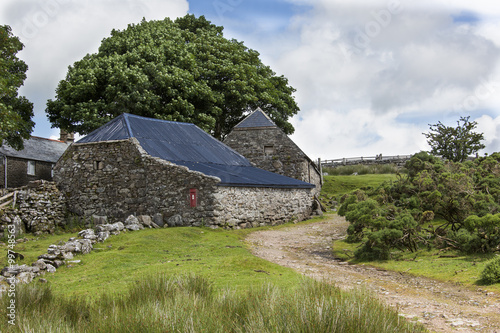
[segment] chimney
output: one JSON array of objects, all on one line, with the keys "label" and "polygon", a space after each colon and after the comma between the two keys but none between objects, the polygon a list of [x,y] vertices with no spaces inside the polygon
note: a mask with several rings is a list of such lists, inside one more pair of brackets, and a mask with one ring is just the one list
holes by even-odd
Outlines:
[{"label": "chimney", "polygon": [[62,129],[60,129],[60,138],[59,140],[64,142],[66,143],[70,143],[70,144],[74,142],[74,133],[69,133]]}]

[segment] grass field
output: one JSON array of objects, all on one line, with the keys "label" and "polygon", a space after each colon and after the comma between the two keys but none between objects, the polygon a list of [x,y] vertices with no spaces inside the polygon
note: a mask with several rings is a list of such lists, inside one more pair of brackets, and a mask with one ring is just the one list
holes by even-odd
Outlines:
[{"label": "grass field", "polygon": [[393,260],[382,260],[366,262],[354,259],[352,255],[360,244],[358,243],[348,243],[344,241],[335,241],[332,247],[333,252],[335,256],[351,263],[368,265],[394,271],[403,272],[417,276],[423,276],[443,281],[461,284],[470,288],[480,288],[487,289],[496,293],[500,293],[500,284],[484,286],[479,281],[480,275],[486,264],[494,255],[477,254],[473,255],[466,255],[462,254],[457,251],[445,251],[422,249],[416,252],[394,250],[392,253]]},{"label": "grass field", "polygon": [[[242,239],[252,230],[217,230],[185,227],[180,228],[151,229],[123,233],[95,246],[95,250],[87,255],[75,256],[81,263],[59,268],[55,274],[46,274],[47,284],[36,282],[26,285],[18,285],[16,289],[16,326],[9,325],[6,320],[0,320],[0,332],[243,332],[425,332],[422,327],[408,322],[399,317],[396,310],[381,304],[377,298],[363,290],[344,292],[329,284],[312,281],[291,270],[253,256]],[[50,245],[65,241],[75,234],[66,234],[33,238],[27,242],[18,244],[15,249],[27,256],[18,263],[30,263]],[[7,318],[7,307],[10,300],[5,293],[0,298],[0,318]],[[318,218],[303,223],[311,223],[322,218]]]},{"label": "grass field", "polygon": [[[53,292],[57,294],[92,297],[104,293],[118,293],[128,285],[141,280],[143,276],[164,272],[172,276],[193,273],[212,281],[216,287],[231,287],[239,290],[266,283],[278,283],[286,287],[295,286],[301,277],[289,269],[283,268],[253,256],[241,240],[248,231],[242,230],[229,231],[187,227],[181,228],[149,229],[138,232],[127,232],[110,238],[104,242],[95,244],[94,251],[86,255],[74,257],[82,263],[63,266],[54,274],[48,274],[44,276],[53,287]],[[25,255],[25,259],[17,262],[30,265],[38,255],[45,253],[49,245],[65,241],[77,234],[65,234],[32,238],[29,242],[17,244],[15,250]],[[1,256],[0,265],[5,266],[6,257]],[[0,250],[6,252],[6,248]]]}]

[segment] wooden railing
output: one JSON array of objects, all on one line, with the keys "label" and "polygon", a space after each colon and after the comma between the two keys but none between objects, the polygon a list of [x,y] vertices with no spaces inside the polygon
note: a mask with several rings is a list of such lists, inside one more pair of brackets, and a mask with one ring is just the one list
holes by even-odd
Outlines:
[{"label": "wooden railing", "polygon": [[0,209],[4,209],[3,208],[8,206],[8,205],[12,204],[12,207],[15,207],[17,196],[17,191],[13,192],[12,192],[0,198]]}]

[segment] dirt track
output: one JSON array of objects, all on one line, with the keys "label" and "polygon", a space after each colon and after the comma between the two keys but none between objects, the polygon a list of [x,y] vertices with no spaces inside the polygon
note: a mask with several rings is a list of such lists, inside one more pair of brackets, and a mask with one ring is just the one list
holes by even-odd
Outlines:
[{"label": "dirt track", "polygon": [[257,256],[277,264],[291,268],[303,274],[319,280],[327,280],[344,289],[358,287],[363,285],[372,290],[385,302],[398,308],[401,315],[411,320],[419,320],[432,332],[500,332],[500,299],[499,295],[479,289],[471,290],[457,285],[374,268],[360,265],[350,265],[333,257],[330,250],[333,240],[345,238],[348,223],[342,217],[334,216],[328,220],[306,225],[298,225],[279,230],[268,230],[251,233],[246,240],[251,244],[253,253]]}]

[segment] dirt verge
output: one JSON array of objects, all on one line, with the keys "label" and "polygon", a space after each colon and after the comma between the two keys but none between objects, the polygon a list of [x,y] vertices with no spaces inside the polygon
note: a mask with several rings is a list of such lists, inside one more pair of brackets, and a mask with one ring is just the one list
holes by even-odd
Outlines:
[{"label": "dirt verge", "polygon": [[381,300],[397,308],[403,317],[423,323],[431,332],[493,332],[500,333],[500,299],[499,295],[478,288],[474,290],[467,289],[462,286],[414,276],[402,273],[382,270],[362,265],[350,265],[333,257],[331,251],[332,240],[345,238],[348,224],[343,217],[333,216],[327,220],[305,225],[297,225],[278,230],[268,230],[251,233],[246,240],[251,246],[254,255],[283,266],[291,268],[307,276],[320,280],[327,280],[344,289],[348,289],[363,286],[373,291]]}]

